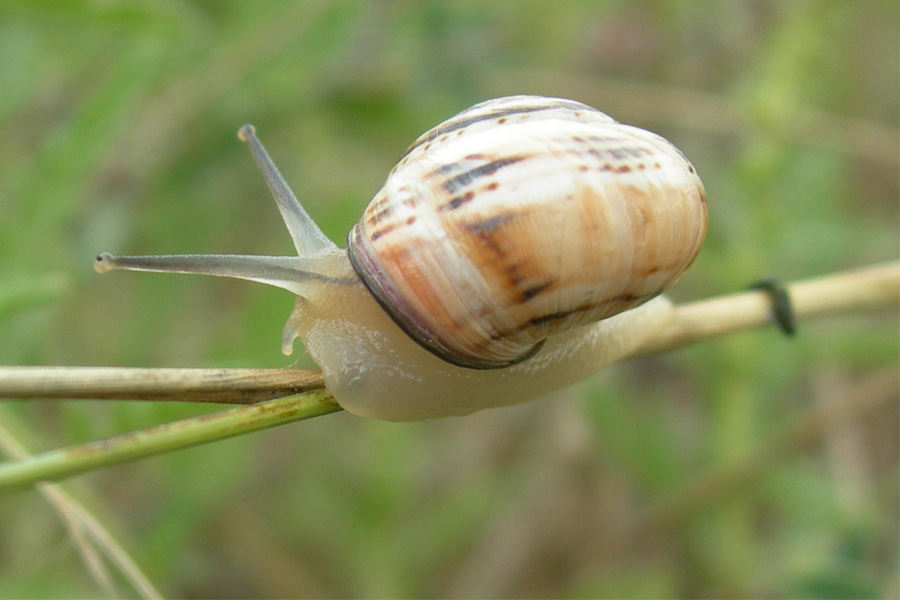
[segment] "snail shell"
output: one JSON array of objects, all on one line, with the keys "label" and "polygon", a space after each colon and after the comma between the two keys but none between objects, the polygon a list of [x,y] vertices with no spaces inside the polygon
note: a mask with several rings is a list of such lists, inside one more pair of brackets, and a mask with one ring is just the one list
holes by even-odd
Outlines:
[{"label": "snail shell", "polygon": [[349,235],[349,257],[356,271],[392,318],[415,340],[448,362],[470,368],[501,368],[533,356],[544,339],[558,332],[606,318],[647,301],[674,283],[697,256],[705,235],[707,218],[703,186],[690,163],[672,144],[651,132],[618,123],[601,112],[575,101],[515,95],[478,104],[425,133],[409,148]]},{"label": "snail shell", "polygon": [[406,151],[349,235],[347,251],[340,249],[323,234],[300,205],[248,125],[238,135],[248,143],[272,191],[299,256],[189,255],[114,257],[104,252],[97,259],[95,270],[123,269],[207,274],[251,280],[285,288],[298,296],[281,341],[286,355],[298,336],[323,372],[326,386],[343,408],[358,415],[397,421],[466,414],[480,409],[523,402],[574,383],[627,354],[673,321],[672,305],[664,298],[653,299],[677,280],[697,255],[706,232],[707,214],[704,189],[693,167],[673,145],[655,134],[617,122],[589,106],[569,100],[516,95],[477,104],[425,133]]}]

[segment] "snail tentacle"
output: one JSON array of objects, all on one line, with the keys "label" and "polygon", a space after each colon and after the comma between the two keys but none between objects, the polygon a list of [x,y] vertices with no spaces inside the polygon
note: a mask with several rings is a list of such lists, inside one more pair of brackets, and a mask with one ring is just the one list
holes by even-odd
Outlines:
[{"label": "snail tentacle", "polygon": [[319,272],[316,268],[316,260],[309,258],[295,257],[241,255],[170,255],[148,256],[116,256],[103,252],[97,256],[94,267],[98,273],[104,273],[115,269],[137,271],[148,271],[207,275],[247,280],[285,289],[299,296],[305,296],[309,285],[319,282],[335,285],[355,285],[359,283],[358,278],[352,276],[334,277]]},{"label": "snail tentacle", "polygon": [[309,256],[326,249],[333,249],[337,247],[314,222],[298,200],[268,154],[256,135],[255,128],[247,123],[239,129],[238,138],[248,144],[266,183],[273,195],[299,255]]}]

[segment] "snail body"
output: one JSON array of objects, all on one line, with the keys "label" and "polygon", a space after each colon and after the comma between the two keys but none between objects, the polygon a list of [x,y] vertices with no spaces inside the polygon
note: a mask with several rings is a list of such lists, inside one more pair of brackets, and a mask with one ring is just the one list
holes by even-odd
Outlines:
[{"label": "snail body", "polygon": [[670,303],[659,295],[679,278],[697,255],[705,235],[707,216],[703,186],[688,160],[669,142],[650,132],[618,123],[601,112],[575,101],[531,96],[514,96],[482,102],[429,130],[411,145],[349,234],[347,251],[337,248],[308,217],[257,140],[252,127],[244,126],[238,136],[249,144],[278,203],[298,252],[298,257],[208,256],[114,257],[101,253],[95,266],[99,272],[114,268],[209,274],[254,280],[287,289],[298,296],[285,328],[282,348],[288,355],[297,336],[323,372],[327,388],[344,409],[363,416],[398,421],[467,414],[485,408],[522,402],[574,383],[635,349],[674,318]]}]

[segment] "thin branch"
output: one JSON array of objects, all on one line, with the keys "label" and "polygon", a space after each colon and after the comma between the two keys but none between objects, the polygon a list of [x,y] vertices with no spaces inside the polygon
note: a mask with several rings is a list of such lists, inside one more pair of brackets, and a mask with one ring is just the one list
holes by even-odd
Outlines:
[{"label": "thin branch", "polygon": [[[335,412],[342,410],[324,389],[314,389],[295,396],[270,400],[209,415],[205,415],[126,434],[109,439],[47,452],[20,460],[0,464],[0,489],[30,485],[43,480],[59,479],[89,470]],[[900,262],[800,282],[786,286],[797,320],[864,310],[897,308],[900,303]],[[675,325],[640,350],[634,356],[661,352],[771,322],[771,301],[765,292],[752,291],[684,305],[678,308]],[[242,398],[241,377],[247,370],[216,370],[219,379],[201,377],[206,370],[127,369],[129,376],[148,376],[176,387],[183,398]],[[0,370],[0,397],[13,390],[20,397],[39,376],[51,378],[38,386],[49,398],[57,385],[63,396],[91,397],[90,391],[98,389],[93,382],[80,381],[77,375],[94,372],[93,368],[81,369],[61,368],[51,369],[12,367]],[[256,371],[252,376],[254,393],[283,393],[285,380],[270,388],[256,379],[281,373],[293,383],[301,379],[314,386],[317,372],[293,371]],[[125,388],[143,394],[149,386],[156,401],[165,395],[159,387],[139,382],[123,386],[120,378],[118,391]],[[110,385],[107,379],[99,391],[110,398]]]},{"label": "thin branch", "polygon": [[[796,320],[803,320],[834,315],[900,307],[900,263],[886,263],[866,268],[802,281],[785,286]],[[756,290],[679,305],[675,324],[636,352],[633,356],[644,356],[671,350],[728,334],[774,323],[771,297],[765,292]]]},{"label": "thin branch", "polygon": [[[0,367],[0,398],[64,398],[203,402],[248,404],[323,388],[322,374],[317,371],[286,369],[194,369],[71,367]],[[896,307],[900,304],[900,263],[887,263],[862,269],[801,281],[785,286],[798,320]],[[660,353],[739,331],[772,324],[771,300],[767,293],[755,290],[685,304],[677,307],[675,324],[634,353],[634,357]]]},{"label": "thin branch", "polygon": [[116,464],[256,431],[291,422],[323,415],[342,410],[325,390],[316,390],[290,397],[277,399],[165,424],[82,445],[59,449],[0,464],[0,489],[30,485],[36,482],[59,479],[97,468]]},{"label": "thin branch", "polygon": [[324,387],[321,373],[317,371],[286,369],[200,369],[164,368],[76,367],[53,367],[0,367],[0,398],[26,399],[45,398],[55,399],[134,400],[201,402],[229,404],[249,404],[292,395]]}]

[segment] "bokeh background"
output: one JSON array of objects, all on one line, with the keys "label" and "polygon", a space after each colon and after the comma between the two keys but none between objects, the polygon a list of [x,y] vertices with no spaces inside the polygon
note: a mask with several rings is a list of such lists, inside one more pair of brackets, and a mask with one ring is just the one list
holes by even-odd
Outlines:
[{"label": "bokeh background", "polygon": [[[820,2],[571,1],[211,2],[107,1],[5,1],[0,8],[0,365],[311,367],[301,348],[289,359],[279,352],[280,331],[293,302],[284,291],[217,279],[125,273],[97,276],[91,266],[97,252],[289,254],[292,244],[245,146],[234,138],[239,124],[252,121],[297,195],[329,236],[341,241],[405,147],[424,130],[479,100],[517,92],[574,98],[671,139],[693,160],[709,192],[710,230],[704,250],[672,295],[680,301],[735,291],[770,273],[788,281],[898,258],[898,10],[896,1]],[[896,597],[898,593],[898,319],[888,312],[804,323],[796,340],[769,330],[743,333],[659,357],[624,363],[552,398],[463,418],[413,424],[389,424],[338,414],[80,476],[67,486],[106,522],[165,595],[176,597]],[[33,491],[0,497],[0,597],[94,597],[101,595],[54,510]],[[74,401],[62,403],[0,403],[0,418],[36,451],[105,437],[212,410],[208,407]],[[830,402],[848,407],[838,426],[817,418]]]}]

